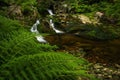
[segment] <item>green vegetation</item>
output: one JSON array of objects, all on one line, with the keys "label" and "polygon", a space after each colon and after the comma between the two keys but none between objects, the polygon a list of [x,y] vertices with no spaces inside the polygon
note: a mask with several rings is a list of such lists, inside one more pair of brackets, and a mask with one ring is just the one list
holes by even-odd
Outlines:
[{"label": "green vegetation", "polygon": [[1,79],[10,79],[14,80],[19,79],[21,80],[25,79],[32,80],[30,79],[37,80],[76,80],[80,77],[86,78],[90,78],[90,80],[95,80],[95,78],[90,75],[87,74],[86,71],[87,66],[85,65],[89,64],[83,59],[78,59],[74,57],[71,55],[63,53],[47,52],[46,54],[45,52],[43,53],[36,54],[34,55],[22,56],[18,58],[16,58],[12,60],[8,63],[4,65],[3,66],[1,69],[2,75]]},{"label": "green vegetation", "polygon": [[96,80],[93,76],[87,73],[88,66],[88,62],[86,62],[86,60],[77,58],[72,55],[64,53],[56,52],[53,51],[57,49],[57,47],[56,46],[52,46],[48,44],[46,44],[38,43],[36,39],[35,38],[35,34],[30,33],[25,27],[18,22],[18,21],[6,18],[7,17],[0,16],[1,31],[0,36],[1,37],[0,44],[0,80],[12,79],[13,80],[19,79],[20,80],[26,79],[41,80],[48,80],[48,79],[52,80],[56,79],[61,80],[61,79],[68,80],[68,79],[75,80],[79,78],[79,77],[84,78],[88,78],[92,80]]},{"label": "green vegetation", "polygon": [[21,23],[20,25],[18,21],[9,19],[9,18],[4,17],[0,15],[0,36],[1,40],[0,41],[9,37],[11,32],[16,31],[21,28],[22,28],[22,27]]},{"label": "green vegetation", "polygon": [[16,32],[17,31],[15,31],[10,34],[11,35],[10,37],[6,39],[1,41],[0,44],[1,44],[0,47],[1,52],[0,56],[1,58],[1,63],[5,63],[9,61],[7,60],[13,59],[11,58],[18,57],[23,55],[36,54],[34,53],[44,52],[42,51],[46,52],[51,51],[57,48],[56,46],[51,46],[48,44],[39,44],[36,39],[36,42],[35,39],[34,35],[24,30],[20,30]]},{"label": "green vegetation", "polygon": [[[55,45],[51,45],[48,43],[40,43],[36,40],[35,36],[37,36],[29,31],[30,27],[34,23],[37,18],[38,20],[39,18],[42,23],[38,26],[40,28],[38,28],[40,32],[48,32],[46,35],[54,33],[51,28],[51,32],[48,27],[49,27],[49,19],[54,19],[53,21],[61,28],[62,21],[57,18],[59,14],[52,17],[47,15],[49,15],[49,14],[46,9],[51,9],[55,12],[60,9],[62,8],[64,12],[61,14],[68,14],[71,16],[74,14],[84,14],[88,15],[91,19],[94,18],[96,12],[101,12],[105,15],[99,20],[100,25],[96,24],[85,24],[81,23],[71,20],[69,21],[72,22],[67,24],[67,19],[62,22],[66,25],[71,24],[70,28],[65,26],[63,30],[65,30],[72,33],[72,31],[76,33],[79,32],[85,36],[90,37],[89,39],[108,40],[114,39],[120,37],[120,13],[120,1],[118,0],[58,0],[60,1],[52,0],[0,0],[0,80],[9,80],[7,79],[14,80],[77,80],[80,78],[92,80],[98,80],[92,75],[87,73],[89,67],[89,63],[85,60],[82,58],[78,58],[73,55],[68,54],[61,52],[57,52],[55,51],[59,48]],[[64,19],[64,16],[68,17],[70,16],[63,15],[62,16]],[[40,18],[44,19],[45,20],[41,20]],[[12,5],[13,9],[11,7]],[[58,8],[57,10],[55,9]]]},{"label": "green vegetation", "polygon": [[25,4],[34,5],[36,2],[36,0],[27,0],[29,1],[21,0],[3,0],[5,1],[1,0],[0,0],[1,2],[9,4],[18,4],[16,5]]}]

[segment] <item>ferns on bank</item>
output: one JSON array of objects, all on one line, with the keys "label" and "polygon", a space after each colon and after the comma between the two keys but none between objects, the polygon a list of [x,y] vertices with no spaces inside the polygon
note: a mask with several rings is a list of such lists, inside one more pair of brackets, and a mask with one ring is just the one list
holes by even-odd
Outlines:
[{"label": "ferns on bank", "polygon": [[2,76],[1,74],[1,79],[6,80],[10,79],[11,80],[76,80],[80,77],[89,78],[92,80],[95,80],[95,78],[90,75],[89,76],[86,72],[87,67],[86,66],[88,63],[83,59],[78,59],[78,58],[71,56],[73,55],[63,53],[47,52],[43,52],[43,53],[31,55],[26,55],[16,58],[12,60],[8,63],[2,66],[1,71],[0,69]]},{"label": "ferns on bank", "polygon": [[11,32],[13,31],[17,31],[19,28],[23,28],[22,27],[21,23],[20,25],[18,21],[9,19],[0,15],[0,41],[9,37]]},{"label": "ferns on bank", "polygon": [[22,56],[22,55],[26,55],[38,53],[43,51],[47,52],[48,51],[53,51],[51,50],[58,48],[55,46],[51,46],[48,44],[42,44],[38,43],[34,36],[36,35],[32,34],[26,30],[22,29],[21,29],[17,31],[12,31],[14,32],[10,33],[10,37],[7,39],[3,39],[5,40],[0,41],[0,52],[1,50],[0,55],[0,63],[2,64],[15,57]]},{"label": "ferns on bank", "polygon": [[[0,80],[76,80],[81,77],[86,78],[90,78],[91,80],[95,80],[95,78],[90,75],[86,73],[87,69],[87,66],[85,65],[89,64],[83,59],[78,59],[75,57],[74,57],[71,55],[63,53],[53,52],[52,51],[58,47],[54,46],[50,46],[49,44],[42,44],[38,42],[35,38],[35,35],[24,29],[22,29],[20,24],[4,17],[0,16],[0,38],[1,38],[0,41]],[[3,22],[2,20],[3,18]]]}]

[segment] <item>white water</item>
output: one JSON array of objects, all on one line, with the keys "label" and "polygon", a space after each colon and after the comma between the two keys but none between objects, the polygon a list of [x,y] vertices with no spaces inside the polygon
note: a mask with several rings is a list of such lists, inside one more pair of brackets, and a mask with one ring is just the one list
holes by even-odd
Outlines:
[{"label": "white water", "polygon": [[55,32],[58,33],[64,33],[64,32],[57,29],[56,30],[53,22],[51,18],[50,20],[50,25]]},{"label": "white water", "polygon": [[[56,29],[52,20],[51,18],[50,20],[50,25],[55,32],[58,33],[64,33],[64,32],[57,29]],[[54,15],[52,11],[53,10],[48,9],[49,14],[52,16]]]},{"label": "white water", "polygon": [[32,31],[30,32],[33,32],[37,34],[39,33],[37,29],[38,24],[40,24],[39,20],[37,20],[35,24],[34,24],[30,30]]},{"label": "white water", "polygon": [[43,43],[47,43],[47,42],[44,38],[43,36],[39,35],[40,36],[35,36],[37,40],[38,41]]},{"label": "white water", "polygon": [[48,11],[51,16],[54,15],[52,11],[53,10],[48,9]]},{"label": "white water", "polygon": [[[33,23],[33,25],[30,30],[30,31],[34,33],[39,34],[39,30],[38,32],[37,27],[40,23],[38,19],[34,25]],[[35,36],[38,41],[38,42],[45,43],[47,42],[44,38],[43,36],[39,35],[37,36]]]}]

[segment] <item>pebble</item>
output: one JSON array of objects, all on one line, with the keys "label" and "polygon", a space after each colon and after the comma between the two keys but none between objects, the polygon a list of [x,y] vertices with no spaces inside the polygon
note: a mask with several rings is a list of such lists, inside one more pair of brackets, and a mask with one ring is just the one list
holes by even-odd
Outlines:
[{"label": "pebble", "polygon": [[[108,66],[105,66],[99,63],[95,63],[97,64],[93,64],[92,68],[91,68],[90,72],[92,72],[92,74],[93,74],[98,78],[102,80],[120,80],[120,68],[117,67],[116,69],[114,65],[114,68],[112,65],[112,68]],[[117,66],[118,66],[118,65],[117,64]]]},{"label": "pebble", "polygon": [[98,69],[103,67],[98,64],[95,64],[94,67],[94,68]]}]

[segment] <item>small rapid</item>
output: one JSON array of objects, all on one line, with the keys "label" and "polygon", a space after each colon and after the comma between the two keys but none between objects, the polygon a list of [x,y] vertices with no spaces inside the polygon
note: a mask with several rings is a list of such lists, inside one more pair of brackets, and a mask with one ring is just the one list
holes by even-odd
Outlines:
[{"label": "small rapid", "polygon": [[38,30],[37,27],[40,23],[40,21],[38,20],[36,20],[36,23],[34,23],[30,30],[31,32],[36,33],[36,36],[35,36],[38,42],[43,43],[47,43],[47,42],[42,35],[40,35]]},{"label": "small rapid", "polygon": [[[56,29],[52,19],[50,19],[50,28],[51,26],[53,30],[57,33],[65,33],[63,31]],[[48,11],[51,17],[52,16],[54,15],[52,11],[53,10],[48,9]]]}]

